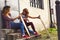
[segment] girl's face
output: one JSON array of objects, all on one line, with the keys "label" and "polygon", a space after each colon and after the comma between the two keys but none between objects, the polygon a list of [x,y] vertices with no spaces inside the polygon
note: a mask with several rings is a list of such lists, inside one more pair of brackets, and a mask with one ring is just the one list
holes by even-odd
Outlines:
[{"label": "girl's face", "polygon": [[26,14],[25,10],[24,12],[23,10],[23,14]]},{"label": "girl's face", "polygon": [[26,14],[28,13],[28,9],[24,9],[23,12],[23,14],[27,15]]}]

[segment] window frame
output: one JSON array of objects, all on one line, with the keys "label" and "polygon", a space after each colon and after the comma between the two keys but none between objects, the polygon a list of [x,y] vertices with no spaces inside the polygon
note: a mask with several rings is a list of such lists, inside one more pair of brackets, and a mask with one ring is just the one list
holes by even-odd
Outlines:
[{"label": "window frame", "polygon": [[[44,5],[43,0],[30,0],[30,7],[39,8],[40,9],[44,9]],[[41,1],[41,2],[40,3],[40,1]]]}]

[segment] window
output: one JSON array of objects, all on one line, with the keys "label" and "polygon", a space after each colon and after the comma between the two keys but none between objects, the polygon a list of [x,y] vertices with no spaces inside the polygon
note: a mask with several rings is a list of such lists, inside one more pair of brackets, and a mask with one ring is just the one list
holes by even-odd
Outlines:
[{"label": "window", "polygon": [[43,1],[44,0],[30,0],[30,6],[32,7],[39,8],[43,9],[44,8]]}]

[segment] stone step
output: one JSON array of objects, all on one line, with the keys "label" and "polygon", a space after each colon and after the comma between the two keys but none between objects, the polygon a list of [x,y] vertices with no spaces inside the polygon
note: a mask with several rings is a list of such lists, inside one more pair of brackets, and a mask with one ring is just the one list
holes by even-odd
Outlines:
[{"label": "stone step", "polygon": [[6,33],[6,34],[10,32],[14,32],[14,30],[12,29],[0,29],[2,32]]},{"label": "stone step", "polygon": [[3,38],[6,37],[4,36],[12,30],[10,29],[0,29],[0,39],[1,37]]},{"label": "stone step", "polygon": [[21,34],[19,33],[21,32],[17,33],[12,33],[15,31],[12,29],[0,29],[0,39],[4,39],[3,38],[7,40],[6,38],[9,36],[13,36],[14,37]]},{"label": "stone step", "polygon": [[17,38],[21,38],[21,33],[10,33],[9,35],[8,33],[6,39],[9,40],[16,40]]}]

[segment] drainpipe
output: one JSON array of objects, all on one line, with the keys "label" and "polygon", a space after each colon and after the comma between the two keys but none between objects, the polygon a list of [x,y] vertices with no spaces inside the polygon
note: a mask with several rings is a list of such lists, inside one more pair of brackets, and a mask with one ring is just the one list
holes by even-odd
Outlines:
[{"label": "drainpipe", "polygon": [[7,6],[7,0],[5,0],[5,6]]},{"label": "drainpipe", "polygon": [[50,14],[50,28],[53,28],[52,18],[51,7],[51,0],[49,0],[49,4]]},{"label": "drainpipe", "polygon": [[60,40],[60,1],[58,0],[56,0],[55,4],[56,2],[56,12],[57,24],[58,35],[56,36],[58,36],[58,40]]}]

